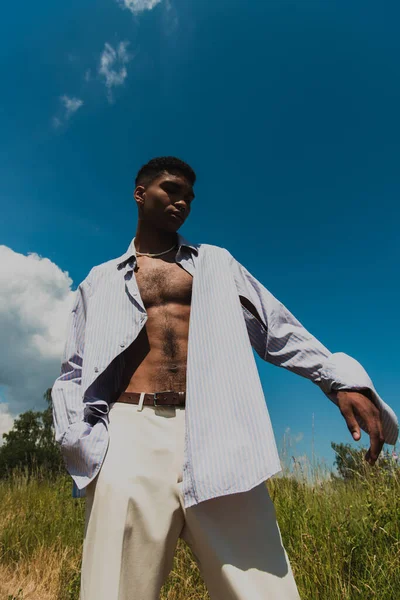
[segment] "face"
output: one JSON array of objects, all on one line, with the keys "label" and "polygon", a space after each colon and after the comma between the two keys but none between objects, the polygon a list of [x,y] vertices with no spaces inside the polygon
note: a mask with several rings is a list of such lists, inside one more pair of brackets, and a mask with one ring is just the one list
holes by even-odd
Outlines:
[{"label": "face", "polygon": [[156,228],[170,231],[174,231],[178,230],[189,216],[192,202],[195,197],[192,186],[188,180],[182,175],[176,174],[172,174],[165,172],[154,180],[148,187],[141,186],[137,186],[134,193],[135,199],[139,206],[139,218],[151,223]]}]

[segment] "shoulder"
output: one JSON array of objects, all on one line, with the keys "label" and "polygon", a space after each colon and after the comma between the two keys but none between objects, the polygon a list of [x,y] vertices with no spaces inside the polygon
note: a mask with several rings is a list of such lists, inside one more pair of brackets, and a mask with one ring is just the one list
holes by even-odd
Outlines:
[{"label": "shoulder", "polygon": [[210,256],[221,263],[225,265],[226,268],[230,269],[234,272],[239,269],[240,269],[241,265],[235,258],[227,248],[220,246],[212,244],[202,244],[199,246],[203,247],[203,251],[206,255]]},{"label": "shoulder", "polygon": [[205,252],[212,254],[217,254],[222,255],[231,256],[229,252],[226,248],[212,244],[201,243],[203,244],[198,244],[198,248],[201,250],[202,248],[204,253]]},{"label": "shoulder", "polygon": [[99,281],[112,275],[117,272],[117,266],[121,259],[121,257],[117,257],[96,265],[91,268],[87,276],[84,281],[90,287],[95,286]]},{"label": "shoulder", "polygon": [[238,261],[237,260],[227,248],[213,245],[215,246],[211,246],[213,252],[226,259],[231,267],[237,268],[237,267],[241,266],[240,262]]}]

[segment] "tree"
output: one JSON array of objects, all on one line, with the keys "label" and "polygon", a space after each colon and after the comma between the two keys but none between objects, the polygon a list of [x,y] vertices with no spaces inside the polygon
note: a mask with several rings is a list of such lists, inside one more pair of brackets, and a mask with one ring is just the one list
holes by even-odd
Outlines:
[{"label": "tree", "polygon": [[51,388],[47,388],[44,397],[49,406],[43,412],[30,410],[20,415],[15,419],[13,427],[9,433],[2,435],[5,441],[0,448],[0,477],[7,477],[17,468],[26,468],[29,476],[38,469],[46,473],[54,473],[65,469],[61,453],[58,445],[55,441],[52,411]]},{"label": "tree", "polygon": [[[364,474],[367,465],[365,459],[367,448],[363,447],[359,448],[355,448],[349,444],[337,444],[331,441],[331,446],[335,453],[336,454],[334,462],[341,477],[346,481],[353,479],[359,474]],[[377,464],[382,471],[390,471],[395,468],[398,468],[389,451],[387,450],[383,450],[376,464]]]}]

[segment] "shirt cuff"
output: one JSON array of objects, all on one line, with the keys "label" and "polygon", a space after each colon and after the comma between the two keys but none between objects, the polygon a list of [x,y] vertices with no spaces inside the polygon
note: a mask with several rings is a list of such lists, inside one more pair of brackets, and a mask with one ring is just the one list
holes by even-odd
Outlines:
[{"label": "shirt cuff", "polygon": [[[399,426],[397,417],[391,407],[384,402],[377,392],[369,376],[361,364],[356,360],[350,356],[344,353],[338,352],[330,355],[324,362],[321,369],[321,380],[318,384],[324,393],[338,406],[337,396],[335,392],[346,389],[359,390],[368,390],[368,396],[379,410],[382,418],[383,432],[385,443],[394,445],[396,444],[399,432]],[[360,427],[368,433],[364,421],[356,414],[356,419]]]}]

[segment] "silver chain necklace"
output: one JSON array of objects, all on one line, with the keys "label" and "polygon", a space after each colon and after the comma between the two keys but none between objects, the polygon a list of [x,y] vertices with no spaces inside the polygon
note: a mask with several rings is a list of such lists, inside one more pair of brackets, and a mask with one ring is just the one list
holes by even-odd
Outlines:
[{"label": "silver chain necklace", "polygon": [[177,245],[176,242],[171,248],[167,250],[160,253],[153,254],[147,253],[143,253],[136,251],[136,254],[140,256],[156,257],[161,256],[169,252],[174,249]]}]

